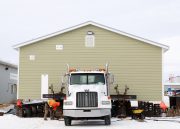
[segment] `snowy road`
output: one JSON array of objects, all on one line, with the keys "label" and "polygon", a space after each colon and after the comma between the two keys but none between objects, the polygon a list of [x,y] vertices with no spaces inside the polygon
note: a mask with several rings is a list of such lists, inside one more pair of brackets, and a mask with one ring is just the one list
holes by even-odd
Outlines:
[{"label": "snowy road", "polygon": [[139,122],[134,120],[126,119],[121,120],[119,119],[113,118],[112,120],[112,124],[109,126],[105,126],[103,121],[74,121],[72,122],[72,126],[67,126],[69,127],[64,126],[64,122],[63,120],[57,121],[59,120],[52,120],[44,121],[43,118],[20,118],[16,116],[12,115],[3,115],[5,116],[0,116],[0,129],[61,129],[66,128],[70,129],[81,128],[85,128],[90,129],[88,128],[95,129],[180,129],[180,118],[173,119],[170,120],[172,121],[161,121],[145,120],[145,122]]}]

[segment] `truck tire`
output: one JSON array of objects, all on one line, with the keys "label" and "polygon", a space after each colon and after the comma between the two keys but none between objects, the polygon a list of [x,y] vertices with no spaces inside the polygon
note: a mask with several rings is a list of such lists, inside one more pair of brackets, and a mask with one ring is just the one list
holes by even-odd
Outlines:
[{"label": "truck tire", "polygon": [[66,126],[71,126],[71,123],[72,121],[70,117],[64,117],[64,121]]},{"label": "truck tire", "polygon": [[105,121],[105,125],[110,125],[111,123],[111,116],[109,114],[107,117],[106,115],[104,119]]}]

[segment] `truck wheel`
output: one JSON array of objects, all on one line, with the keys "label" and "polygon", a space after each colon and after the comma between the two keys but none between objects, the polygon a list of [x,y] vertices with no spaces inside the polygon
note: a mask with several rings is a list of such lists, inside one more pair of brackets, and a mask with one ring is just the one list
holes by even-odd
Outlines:
[{"label": "truck wheel", "polygon": [[70,117],[64,117],[64,121],[66,126],[71,126],[71,121],[72,121]]},{"label": "truck wheel", "polygon": [[109,114],[107,117],[106,115],[104,119],[105,121],[105,125],[110,125],[111,123],[111,116]]}]

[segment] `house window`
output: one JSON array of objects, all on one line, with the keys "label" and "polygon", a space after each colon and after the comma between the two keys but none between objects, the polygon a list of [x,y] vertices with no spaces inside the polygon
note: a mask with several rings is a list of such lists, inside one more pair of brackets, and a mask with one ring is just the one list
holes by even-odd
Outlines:
[{"label": "house window", "polygon": [[92,31],[88,31],[86,36],[85,37],[85,46],[88,47],[94,47],[95,45],[95,37],[93,32]]},{"label": "house window", "polygon": [[10,73],[10,80],[14,80],[17,81],[17,74],[14,73]]},{"label": "house window", "polygon": [[11,94],[15,94],[17,90],[17,85],[16,84],[12,84],[11,87]]},{"label": "house window", "polygon": [[63,45],[56,45],[56,50],[63,50]]},{"label": "house window", "polygon": [[35,60],[35,55],[29,55],[29,60],[31,61]]}]

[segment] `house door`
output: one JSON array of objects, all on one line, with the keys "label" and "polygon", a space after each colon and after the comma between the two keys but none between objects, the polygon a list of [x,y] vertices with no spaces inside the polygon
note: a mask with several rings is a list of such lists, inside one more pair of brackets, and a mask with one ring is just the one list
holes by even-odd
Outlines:
[{"label": "house door", "polygon": [[42,74],[41,77],[41,99],[45,99],[43,97],[43,94],[48,94],[48,74]]}]

